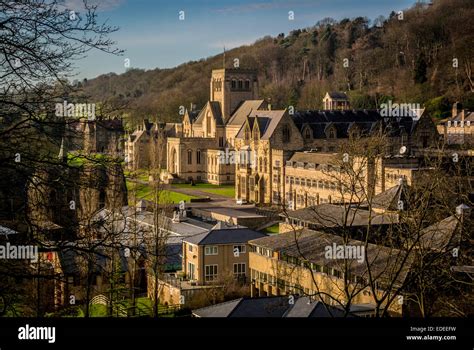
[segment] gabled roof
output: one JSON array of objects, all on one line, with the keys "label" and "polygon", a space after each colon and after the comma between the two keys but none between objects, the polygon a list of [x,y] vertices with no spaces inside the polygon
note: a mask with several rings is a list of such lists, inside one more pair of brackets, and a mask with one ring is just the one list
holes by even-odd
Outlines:
[{"label": "gabled roof", "polygon": [[330,98],[334,100],[348,100],[348,96],[343,92],[327,92],[327,96],[328,94]]},{"label": "gabled roof", "polygon": [[[399,211],[398,205],[399,201],[406,202],[405,199],[407,194],[408,186],[405,181],[401,181],[399,185],[393,187],[373,197],[372,202],[372,208],[381,209],[392,211]],[[366,201],[363,205],[367,205]]]},{"label": "gabled roof", "polygon": [[236,109],[227,123],[227,125],[231,125],[240,126],[244,123],[247,116],[254,110],[259,110],[265,107],[266,103],[263,99],[261,100],[246,100],[241,103]]},{"label": "gabled roof", "polygon": [[[199,317],[255,317],[253,318],[268,317],[342,317],[346,316],[344,311],[340,307],[336,306],[326,305],[322,302],[312,300],[306,296],[301,297],[294,295],[294,303],[290,303],[288,296],[272,296],[253,298],[245,297],[213,305],[195,310],[193,310],[193,315]],[[353,317],[356,315],[351,312],[367,312],[375,309],[366,305],[352,305],[350,313],[347,317]]]},{"label": "gabled roof", "polygon": [[199,113],[195,120],[194,124],[203,124],[207,108],[208,106],[211,111],[212,116],[213,116],[216,122],[216,125],[224,125],[223,121],[222,110],[219,102],[215,101],[208,101],[204,107]]},{"label": "gabled roof", "polygon": [[[260,138],[266,140],[270,139],[281,120],[285,114],[287,110],[269,110],[271,111],[263,110],[257,111],[253,110],[247,118],[249,122],[250,127],[253,128],[253,123],[257,120],[259,124],[260,134],[261,134]],[[245,134],[244,132],[245,124],[243,124],[241,128],[237,134],[236,138],[244,138]]]},{"label": "gabled roof", "polygon": [[224,223],[220,222],[211,229],[212,230],[195,235],[184,238],[183,241],[194,244],[199,245],[221,244],[244,243],[248,242],[250,240],[258,238],[265,237],[266,234],[256,231],[255,231],[243,226],[228,226]]},{"label": "gabled roof", "polygon": [[452,215],[424,229],[420,233],[420,244],[424,249],[444,250],[449,249],[449,246],[453,248],[459,246],[461,236],[461,232],[458,228],[462,226],[460,217],[457,215]]}]

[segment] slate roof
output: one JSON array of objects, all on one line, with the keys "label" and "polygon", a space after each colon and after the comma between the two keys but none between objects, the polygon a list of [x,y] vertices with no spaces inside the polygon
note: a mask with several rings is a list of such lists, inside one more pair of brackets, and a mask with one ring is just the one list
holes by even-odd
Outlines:
[{"label": "slate roof", "polygon": [[280,216],[284,218],[295,219],[313,225],[327,228],[336,227],[342,227],[345,222],[347,226],[366,226],[370,221],[371,225],[384,225],[398,223],[399,219],[397,214],[391,213],[377,213],[373,211],[371,212],[356,205],[352,206],[331,204],[319,204],[321,205],[312,206],[288,212]]},{"label": "slate roof", "polygon": [[439,250],[444,250],[449,248],[459,246],[461,238],[461,231],[459,230],[461,223],[460,217],[456,215],[452,215],[423,229],[420,233],[420,245],[424,248]]},{"label": "slate roof", "polygon": [[298,111],[291,117],[301,133],[306,126],[311,128],[313,135],[315,139],[327,138],[327,131],[332,125],[336,130],[336,138],[345,138],[349,137],[349,132],[353,127],[357,127],[360,131],[361,135],[368,135],[379,127],[380,125],[389,136],[397,136],[405,132],[411,135],[417,122],[410,116],[395,118],[391,117],[387,118],[383,118],[378,111],[374,110],[315,110],[313,111]]},{"label": "slate roof", "polygon": [[[327,305],[319,301],[311,301],[309,297],[299,297],[295,295],[295,302],[291,305],[287,296],[272,296],[253,298],[241,298],[193,310],[193,315],[199,317],[228,317],[232,318],[245,317],[261,318],[264,317],[280,318],[289,317],[345,317],[345,312],[338,307]],[[371,310],[365,305],[354,305],[350,310],[367,312]],[[350,314],[346,317],[354,317],[354,314]]]},{"label": "slate roof", "polygon": [[184,238],[183,241],[198,245],[222,244],[241,243],[245,243],[253,239],[264,237],[266,236],[265,234],[257,231],[252,230],[246,227],[240,226],[226,226],[224,223],[220,222],[210,230],[207,232],[202,233]]},{"label": "slate roof", "polygon": [[[399,185],[393,187],[373,197],[372,202],[372,207],[375,208],[387,210],[392,211],[398,211],[398,205],[399,201],[406,203],[405,197],[407,196],[408,186],[405,181],[401,181]],[[366,201],[363,205],[367,205]]]},{"label": "slate roof", "polygon": [[[249,122],[249,126],[253,129],[253,124],[257,121],[259,126],[260,132],[260,137],[262,140],[266,140],[270,139],[281,120],[285,114],[286,110],[263,110],[257,111],[253,110],[247,118]],[[237,134],[236,138],[244,138],[245,134],[244,130],[245,128],[245,122]]]},{"label": "slate roof", "polygon": [[216,125],[223,125],[223,121],[222,110],[219,102],[215,101],[208,101],[204,107],[199,113],[195,120],[194,124],[203,124],[205,116],[205,111],[207,110],[207,106],[209,106],[214,117],[216,122]]},{"label": "slate roof", "polygon": [[[386,279],[391,280],[395,277],[398,284],[402,284],[406,277],[413,262],[413,255],[410,255],[405,251],[397,249],[350,239],[345,242],[343,237],[322,232],[306,229],[297,230],[270,236],[250,241],[249,244],[269,249],[280,253],[280,258],[287,257],[291,257],[324,266],[328,266],[339,270],[343,269],[344,264],[347,264],[348,271],[354,275],[368,277],[368,271],[367,266],[370,266],[370,271],[374,280],[382,280]],[[327,246],[340,245],[361,246],[365,246],[365,254],[367,261],[359,262],[355,259],[327,259],[325,255]]]},{"label": "slate roof", "polygon": [[329,97],[334,100],[348,100],[348,96],[345,93],[341,92],[328,92]]},{"label": "slate roof", "polygon": [[250,115],[251,111],[256,110],[263,109],[266,104],[264,100],[246,100],[241,103],[236,109],[233,113],[227,124],[227,125],[231,125],[240,126],[244,123],[247,116]]}]

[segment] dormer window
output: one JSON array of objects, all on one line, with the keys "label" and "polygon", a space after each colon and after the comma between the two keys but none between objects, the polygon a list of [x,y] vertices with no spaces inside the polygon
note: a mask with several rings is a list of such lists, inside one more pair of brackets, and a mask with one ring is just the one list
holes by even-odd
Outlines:
[{"label": "dormer window", "polygon": [[336,132],[334,128],[331,128],[329,131],[329,136],[327,136],[331,139],[335,139],[336,137]]},{"label": "dormer window", "polygon": [[311,139],[311,132],[309,128],[306,128],[304,134],[304,138],[307,140]]}]

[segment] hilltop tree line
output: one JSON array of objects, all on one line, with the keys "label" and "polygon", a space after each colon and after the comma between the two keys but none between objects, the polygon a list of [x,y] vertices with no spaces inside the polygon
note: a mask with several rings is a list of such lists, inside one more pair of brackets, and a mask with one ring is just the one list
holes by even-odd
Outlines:
[{"label": "hilltop tree line", "polygon": [[[232,67],[235,57],[239,59],[240,68],[257,68],[259,76],[259,96],[268,99],[275,108],[283,108],[291,104],[298,110],[322,108],[322,99],[326,91],[346,91],[350,97],[353,108],[376,108],[386,101],[417,103],[425,106],[434,118],[448,117],[451,104],[461,100],[468,109],[474,106],[474,81],[472,76],[474,43],[474,26],[471,20],[474,16],[474,3],[470,0],[436,0],[430,5],[417,3],[409,9],[380,16],[372,21],[365,17],[347,18],[339,21],[329,18],[323,19],[310,28],[294,30],[287,35],[282,33],[275,37],[267,36],[250,45],[237,48],[226,53],[226,67]],[[180,121],[179,106],[189,107],[192,102],[200,108],[209,97],[208,89],[211,70],[222,67],[222,54],[201,60],[189,62],[172,69],[158,69],[151,70],[131,69],[120,75],[112,73],[79,83],[84,95],[116,105],[126,106],[122,113],[133,124],[144,118],[156,119],[173,122]]]}]

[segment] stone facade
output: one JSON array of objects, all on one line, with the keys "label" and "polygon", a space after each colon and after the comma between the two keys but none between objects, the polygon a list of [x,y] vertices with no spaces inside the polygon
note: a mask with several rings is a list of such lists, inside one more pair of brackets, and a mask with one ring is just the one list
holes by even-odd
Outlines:
[{"label": "stone facade", "polygon": [[150,168],[155,169],[166,169],[167,165],[167,141],[168,137],[173,137],[180,133],[181,126],[173,123],[152,123],[145,119],[141,125],[131,134],[127,138],[125,142],[125,156],[127,168],[131,170],[144,169]]}]

